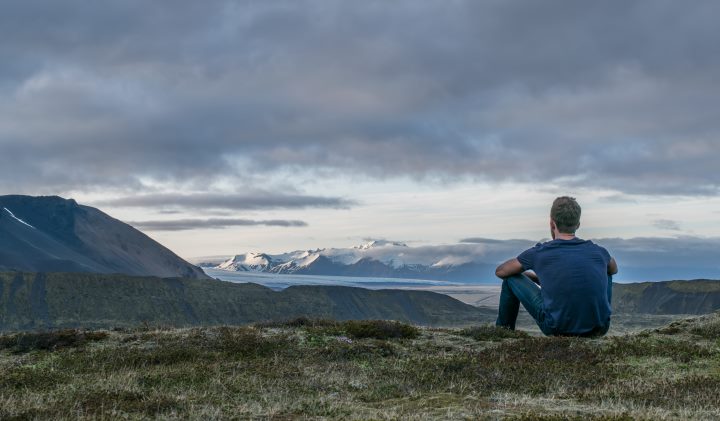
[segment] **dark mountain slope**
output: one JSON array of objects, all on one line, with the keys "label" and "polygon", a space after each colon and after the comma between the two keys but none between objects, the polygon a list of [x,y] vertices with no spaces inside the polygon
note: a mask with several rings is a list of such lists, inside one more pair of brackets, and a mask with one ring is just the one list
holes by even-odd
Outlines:
[{"label": "dark mountain slope", "polygon": [[618,313],[672,314],[706,314],[720,309],[720,281],[714,280],[693,280],[687,281],[650,282],[627,284],[613,284],[613,303],[614,311]]},{"label": "dark mountain slope", "polygon": [[361,288],[330,286],[294,286],[278,292],[256,284],[236,284],[227,282],[174,278],[134,277],[118,275],[52,273],[43,275],[0,272],[0,330],[21,330],[68,327],[83,327],[106,328],[117,326],[136,326],[145,322],[157,325],[179,326],[241,324],[267,320],[278,320],[302,316],[338,319],[390,319],[432,326],[465,325],[492,321],[496,315],[495,311],[470,306],[445,295],[425,291],[371,290]]},{"label": "dark mountain slope", "polygon": [[95,208],[79,205],[73,200],[66,200],[57,196],[37,197],[13,195],[0,197],[0,269],[39,272],[83,272],[116,273],[170,277],[208,278],[200,269],[186,262],[169,250],[134,228],[109,216]]}]

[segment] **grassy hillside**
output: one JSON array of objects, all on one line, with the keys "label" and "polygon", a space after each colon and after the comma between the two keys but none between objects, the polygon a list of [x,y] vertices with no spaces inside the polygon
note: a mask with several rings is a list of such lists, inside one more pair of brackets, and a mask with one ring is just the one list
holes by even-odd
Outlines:
[{"label": "grassy hillside", "polygon": [[0,419],[171,418],[196,419],[429,419],[717,419],[720,415],[720,314],[675,323],[664,328],[632,335],[595,339],[533,337],[484,325],[465,330],[422,328],[387,322],[336,322],[301,319],[294,322],[253,326],[156,330],[67,331],[48,334],[17,334],[0,338]]},{"label": "grassy hillside", "polygon": [[648,282],[629,284],[614,284],[613,291],[613,305],[615,313],[676,314],[706,314],[720,309],[720,281],[714,280],[693,280],[689,281]]},{"label": "grassy hillside", "polygon": [[72,327],[95,328],[130,327],[147,324],[175,327],[209,325],[243,324],[266,320],[291,318],[301,316],[326,317],[340,320],[349,319],[391,319],[432,326],[454,326],[493,320],[495,311],[476,308],[444,295],[422,291],[380,290],[331,286],[294,286],[278,292],[256,284],[236,284],[211,280],[141,277],[93,274],[27,274],[29,273],[0,273],[0,331],[25,330]]}]

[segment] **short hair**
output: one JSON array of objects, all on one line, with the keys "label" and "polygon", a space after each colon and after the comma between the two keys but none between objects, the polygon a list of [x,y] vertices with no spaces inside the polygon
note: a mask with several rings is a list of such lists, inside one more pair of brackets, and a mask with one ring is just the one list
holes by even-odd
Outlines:
[{"label": "short hair", "polygon": [[559,232],[567,234],[574,234],[579,227],[580,222],[581,208],[574,197],[563,196],[555,199],[552,205],[550,216],[555,223]]}]

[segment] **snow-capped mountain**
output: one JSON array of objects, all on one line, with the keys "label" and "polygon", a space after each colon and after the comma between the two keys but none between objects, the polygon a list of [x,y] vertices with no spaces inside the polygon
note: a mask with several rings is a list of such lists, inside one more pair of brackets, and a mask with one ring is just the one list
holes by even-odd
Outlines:
[{"label": "snow-capped mountain", "polygon": [[491,279],[496,262],[482,262],[480,258],[482,254],[477,247],[463,246],[442,248],[434,247],[410,247],[403,243],[380,240],[375,240],[350,248],[330,248],[311,250],[302,250],[276,255],[254,252],[234,256],[214,268],[222,270],[233,271],[315,275],[425,279],[473,282],[483,282]]},{"label": "snow-capped mountain", "polygon": [[262,272],[269,268],[273,261],[271,257],[263,253],[249,253],[242,255],[237,255],[217,266],[218,269],[233,271],[247,271]]}]

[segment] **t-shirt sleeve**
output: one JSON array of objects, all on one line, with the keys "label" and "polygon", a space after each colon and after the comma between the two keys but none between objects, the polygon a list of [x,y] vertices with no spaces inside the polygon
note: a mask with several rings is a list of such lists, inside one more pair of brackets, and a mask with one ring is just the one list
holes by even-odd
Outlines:
[{"label": "t-shirt sleeve", "polygon": [[599,247],[599,248],[603,257],[608,264],[610,263],[611,257],[609,253],[604,247],[600,246]]},{"label": "t-shirt sleeve", "polygon": [[517,258],[521,264],[524,270],[529,270],[534,268],[536,254],[541,244],[539,242],[537,245],[522,252]]}]

